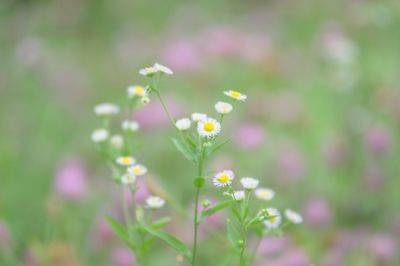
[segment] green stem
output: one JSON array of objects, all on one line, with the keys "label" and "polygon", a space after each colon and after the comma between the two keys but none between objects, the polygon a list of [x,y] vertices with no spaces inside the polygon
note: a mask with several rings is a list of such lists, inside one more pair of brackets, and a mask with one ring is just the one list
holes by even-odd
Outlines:
[{"label": "green stem", "polygon": [[241,249],[240,256],[240,266],[246,266],[245,250],[246,248],[246,239],[243,240],[243,245]]},{"label": "green stem", "polygon": [[198,230],[199,223],[198,222],[198,207],[200,191],[200,187],[199,186],[196,190],[195,201],[194,220],[194,235],[193,239],[192,256],[192,260],[191,265],[194,266],[196,261],[197,249]]},{"label": "green stem", "polygon": [[177,129],[175,125],[175,121],[168,109],[158,89],[156,90],[156,94],[164,110],[168,117],[168,118],[173,126],[174,126],[175,129]]},{"label": "green stem", "polygon": [[[198,226],[199,228],[198,215],[199,209],[198,209],[200,193],[201,186],[197,186],[196,189],[195,199],[194,214],[194,234],[193,241],[192,254],[192,258],[191,265],[194,266],[196,262],[197,249],[198,235]],[[204,156],[204,149],[202,146],[202,141],[200,140],[201,149],[198,164],[198,177],[203,177]]]}]

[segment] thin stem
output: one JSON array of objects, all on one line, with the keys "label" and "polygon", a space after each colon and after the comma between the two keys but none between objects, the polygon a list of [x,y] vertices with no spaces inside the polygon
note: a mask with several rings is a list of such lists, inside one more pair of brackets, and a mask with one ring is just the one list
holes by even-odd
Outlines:
[{"label": "thin stem", "polygon": [[157,90],[156,89],[156,94],[159,99],[161,104],[171,123],[174,127],[175,128],[176,128],[175,123],[175,121],[168,109],[159,91]]},{"label": "thin stem", "polygon": [[241,248],[240,257],[240,266],[246,266],[246,262],[245,253],[247,242],[247,232],[245,232],[245,236],[243,240],[243,244]]},{"label": "thin stem", "polygon": [[[199,228],[198,215],[199,210],[198,207],[199,203],[200,191],[201,187],[197,185],[196,190],[195,198],[194,215],[194,235],[193,239],[192,256],[192,260],[191,265],[194,266],[196,262],[197,249],[198,235],[198,226]],[[202,142],[200,138],[200,143],[201,149],[198,164],[198,177],[202,177],[203,176],[204,156],[204,149],[202,146]]]},{"label": "thin stem", "polygon": [[200,192],[200,188],[199,186],[196,190],[195,201],[194,221],[194,234],[192,252],[192,263],[191,261],[192,266],[194,266],[196,261],[197,249],[198,230],[199,223],[198,222],[198,205]]}]

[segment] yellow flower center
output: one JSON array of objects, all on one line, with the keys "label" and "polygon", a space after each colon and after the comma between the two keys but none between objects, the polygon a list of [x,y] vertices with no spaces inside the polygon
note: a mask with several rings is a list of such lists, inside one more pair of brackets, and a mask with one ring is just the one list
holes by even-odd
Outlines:
[{"label": "yellow flower center", "polygon": [[230,96],[234,97],[235,98],[239,98],[241,95],[241,93],[236,91],[230,91]]},{"label": "yellow flower center", "polygon": [[215,129],[215,125],[211,122],[206,122],[203,127],[205,131],[210,132],[211,132]]},{"label": "yellow flower center", "polygon": [[133,171],[134,171],[135,174],[140,174],[141,172],[141,168],[139,167],[134,167]]},{"label": "yellow flower center", "polygon": [[142,95],[144,92],[144,91],[143,87],[139,86],[137,86],[136,88],[135,86],[134,93],[138,95]]},{"label": "yellow flower center", "polygon": [[227,183],[229,180],[229,176],[225,174],[222,175],[218,177],[220,178],[218,178],[221,183]]},{"label": "yellow flower center", "polygon": [[121,160],[122,164],[130,164],[131,162],[131,158],[129,157],[122,157]]},{"label": "yellow flower center", "polygon": [[276,216],[275,216],[269,219],[270,224],[271,223],[275,223],[276,219]]},{"label": "yellow flower center", "polygon": [[269,196],[269,192],[267,191],[262,191],[261,194],[261,196],[266,198],[267,197]]}]

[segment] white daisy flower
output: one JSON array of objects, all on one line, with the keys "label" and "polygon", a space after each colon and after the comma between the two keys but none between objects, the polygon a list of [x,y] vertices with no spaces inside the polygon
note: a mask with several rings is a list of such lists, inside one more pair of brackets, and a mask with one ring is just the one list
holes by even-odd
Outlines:
[{"label": "white daisy flower", "polygon": [[196,113],[192,113],[191,118],[193,122],[198,122],[207,118],[207,115],[203,113],[199,113],[195,112]]},{"label": "white daisy flower", "polygon": [[266,188],[259,188],[255,190],[255,194],[258,198],[266,201],[270,200],[274,198],[275,192],[273,190]]},{"label": "white daisy flower", "polygon": [[268,218],[267,220],[263,221],[263,224],[269,229],[273,229],[278,228],[281,222],[282,218],[279,211],[277,209],[273,208],[267,208],[268,215],[273,217]]},{"label": "white daisy flower", "polygon": [[130,131],[135,132],[139,130],[139,123],[135,121],[134,121],[127,120],[123,121],[122,125],[122,129],[126,131]]},{"label": "white daisy flower", "polygon": [[128,167],[127,171],[130,173],[132,173],[137,176],[141,176],[146,174],[147,172],[147,168],[145,166],[138,164]]},{"label": "white daisy flower", "polygon": [[161,72],[165,74],[172,75],[173,73],[173,71],[167,67],[157,63],[156,62],[153,66],[144,68],[139,71],[140,74],[146,76],[150,76],[150,77],[159,72]]},{"label": "white daisy flower", "polygon": [[219,102],[216,103],[215,106],[216,111],[221,114],[229,114],[232,110],[233,109],[231,104],[224,102],[219,101]]},{"label": "white daisy flower", "polygon": [[157,196],[151,196],[146,199],[146,205],[150,208],[158,208],[162,207],[165,203],[165,200]]},{"label": "white daisy flower", "polygon": [[175,125],[178,129],[182,131],[184,130],[188,130],[190,128],[191,124],[191,120],[187,118],[184,118],[177,120],[175,124]]},{"label": "white daisy flower", "polygon": [[217,173],[213,179],[213,182],[216,187],[223,187],[227,186],[231,184],[233,179],[234,179],[234,175],[233,171],[229,170],[224,170],[224,171]]},{"label": "white daisy flower", "polygon": [[139,70],[139,74],[143,75],[144,76],[150,76],[150,77],[157,73],[158,71],[158,69],[157,69],[153,66],[149,67],[147,67]]},{"label": "white daisy flower", "polygon": [[258,186],[259,182],[259,180],[251,177],[244,177],[240,179],[240,181],[243,187],[248,190],[252,190],[256,188]]},{"label": "white daisy flower", "polygon": [[244,200],[245,196],[245,191],[241,190],[239,191],[234,191],[232,195],[233,199],[237,201],[239,201]]},{"label": "white daisy flower", "polygon": [[103,115],[113,115],[119,113],[119,108],[117,105],[110,103],[101,103],[103,104],[96,105],[94,109],[96,115],[102,116]]},{"label": "white daisy flower", "polygon": [[128,96],[132,98],[135,97],[142,97],[146,95],[146,91],[144,87],[139,85],[134,85],[136,86],[130,86],[127,88]]},{"label": "white daisy flower", "polygon": [[291,222],[295,224],[298,224],[302,222],[303,221],[302,216],[298,213],[290,209],[286,209],[284,213],[285,213],[286,218]]},{"label": "white daisy flower", "polygon": [[97,129],[92,133],[91,137],[92,141],[96,143],[102,142],[108,139],[109,135],[108,131],[105,129]]},{"label": "white daisy flower", "polygon": [[153,67],[157,69],[157,70],[166,74],[171,75],[173,74],[173,71],[169,68],[158,63],[155,63]]},{"label": "white daisy flower", "polygon": [[200,136],[203,137],[213,137],[219,134],[221,130],[221,126],[219,122],[216,120],[212,118],[207,118],[198,122],[197,126],[197,130]]},{"label": "white daisy flower", "polygon": [[129,156],[121,156],[116,159],[117,164],[124,166],[128,166],[133,165],[136,161],[133,157]]},{"label": "white daisy flower", "polygon": [[133,184],[136,180],[136,176],[132,173],[128,173],[124,174],[121,178],[121,182],[126,185],[131,184]]},{"label": "white daisy flower", "polygon": [[123,137],[120,135],[113,135],[112,137],[111,135],[110,141],[111,145],[115,148],[118,149],[122,148],[123,144]]},{"label": "white daisy flower", "polygon": [[247,96],[239,92],[231,90],[227,91],[224,91],[224,94],[232,98],[237,100],[242,101],[246,100]]}]

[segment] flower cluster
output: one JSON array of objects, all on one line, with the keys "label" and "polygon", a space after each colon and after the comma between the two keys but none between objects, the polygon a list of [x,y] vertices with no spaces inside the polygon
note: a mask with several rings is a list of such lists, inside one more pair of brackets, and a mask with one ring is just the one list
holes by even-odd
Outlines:
[{"label": "flower cluster", "polygon": [[[92,138],[111,165],[115,181],[123,187],[128,187],[133,194],[137,191],[135,185],[138,178],[145,175],[148,170],[144,165],[138,164],[136,159],[132,156],[132,148],[131,137],[141,126],[130,118],[135,107],[148,103],[152,95],[156,96],[162,105],[177,135],[173,142],[179,152],[188,160],[195,164],[198,172],[194,175],[195,199],[195,207],[193,221],[193,243],[191,252],[185,244],[175,237],[159,229],[170,220],[166,217],[160,220],[164,222],[152,222],[145,218],[144,207],[151,210],[163,207],[166,201],[158,196],[150,196],[143,206],[138,206],[135,213],[137,224],[133,226],[130,212],[127,208],[126,200],[123,200],[127,235],[124,239],[130,246],[134,247],[136,257],[140,260],[146,256],[145,252],[149,249],[140,246],[149,244],[136,239],[144,239],[143,234],[147,233],[164,241],[179,252],[189,260],[192,266],[196,265],[196,260],[199,225],[205,218],[229,207],[232,211],[232,219],[227,220],[228,237],[234,248],[240,252],[240,265],[246,265],[247,257],[246,251],[248,234],[255,232],[260,237],[282,228],[287,224],[282,224],[282,217],[278,209],[267,206],[253,213],[254,207],[251,201],[253,195],[262,203],[272,200],[275,196],[275,192],[268,188],[259,188],[259,180],[252,177],[242,177],[239,181],[242,189],[236,190],[232,187],[236,176],[232,170],[224,170],[215,174],[211,181],[215,187],[225,190],[223,194],[229,198],[213,206],[206,200],[202,200],[203,210],[199,210],[199,203],[201,190],[206,184],[205,171],[207,158],[229,141],[219,141],[219,136],[222,132],[224,117],[233,111],[235,103],[245,101],[248,97],[240,92],[232,90],[222,92],[230,102],[219,101],[213,106],[216,112],[215,116],[200,112],[193,112],[187,117],[176,119],[170,113],[161,95],[160,82],[163,75],[170,75],[174,72],[166,66],[156,63],[152,66],[141,69],[139,73],[151,79],[151,83],[146,86],[129,86],[127,90],[128,106],[128,118],[122,122],[122,134],[110,134],[110,117],[119,114],[120,109],[117,105],[108,103],[102,104],[95,107],[95,113],[102,119],[102,127],[93,132]],[[295,224],[303,222],[301,215],[290,209],[286,209],[284,213],[287,221]],[[121,234],[120,225],[116,225],[114,220],[110,220],[113,228],[118,227],[117,231]],[[238,236],[234,231],[243,232]],[[140,237],[134,237],[135,233]]]}]

